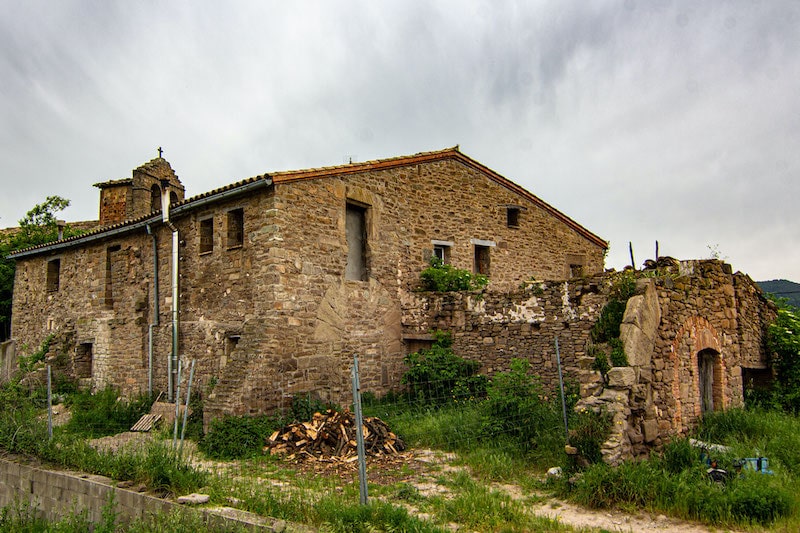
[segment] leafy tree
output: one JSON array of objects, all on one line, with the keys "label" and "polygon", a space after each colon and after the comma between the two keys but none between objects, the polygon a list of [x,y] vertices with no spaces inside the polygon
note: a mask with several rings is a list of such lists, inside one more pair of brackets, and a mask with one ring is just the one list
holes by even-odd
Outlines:
[{"label": "leafy tree", "polygon": [[[55,214],[69,206],[70,200],[57,196],[48,196],[44,202],[33,207],[19,223],[19,228],[0,237],[0,340],[5,340],[10,336],[11,313],[15,267],[15,262],[6,256],[11,253],[32,246],[43,244],[57,240],[58,236],[58,226]],[[64,236],[68,237],[81,233],[66,226],[64,230]]]},{"label": "leafy tree", "polygon": [[773,355],[772,362],[776,377],[775,391],[777,402],[787,410],[796,413],[800,412],[800,313],[798,309],[790,306],[783,301],[777,301],[779,307],[776,319],[768,328],[768,346]]}]

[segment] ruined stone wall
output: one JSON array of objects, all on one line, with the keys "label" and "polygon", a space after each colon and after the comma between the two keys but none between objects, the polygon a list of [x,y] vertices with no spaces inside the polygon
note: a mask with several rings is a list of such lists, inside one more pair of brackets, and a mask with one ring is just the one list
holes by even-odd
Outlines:
[{"label": "ruined stone wall", "polygon": [[[517,356],[529,360],[535,373],[552,389],[557,385],[553,340],[557,335],[566,377],[581,383],[583,399],[577,408],[607,411],[613,415],[612,435],[602,451],[609,463],[648,453],[674,434],[682,434],[696,427],[702,415],[702,390],[706,386],[713,411],[743,405],[743,368],[764,368],[769,363],[764,345],[767,325],[774,320],[775,310],[748,276],[732,273],[730,266],[719,261],[686,261],[672,268],[637,273],[636,295],[629,299],[620,334],[631,367],[612,368],[605,382],[591,369],[592,357],[588,356],[589,331],[607,301],[610,278],[599,277],[556,283],[535,284],[526,290],[505,294],[439,294],[407,294],[403,302],[404,336],[415,339],[423,338],[426,331],[437,329],[452,332],[455,353],[481,362],[483,374],[507,370],[509,361]],[[705,356],[713,368],[707,383],[701,386],[700,359]]]},{"label": "ruined stone wall", "polygon": [[587,355],[590,331],[607,299],[608,283],[601,276],[558,282],[537,283],[512,293],[410,293],[404,301],[403,325],[406,336],[417,339],[421,333],[439,330],[452,333],[454,351],[461,356],[481,362],[481,373],[490,374],[508,370],[511,359],[521,358],[529,361],[534,373],[540,377],[545,387],[554,390],[558,385],[557,362],[554,342],[557,336],[565,378],[581,384],[583,394],[591,394],[596,388],[600,375],[590,369],[594,358]]},{"label": "ruined stone wall", "polygon": [[766,300],[754,282],[742,274],[733,274],[730,265],[715,260],[682,262],[677,277],[656,278],[656,285],[663,316],[653,360],[656,367],[663,367],[663,382],[654,381],[654,391],[659,392],[654,402],[659,409],[668,410],[672,414],[671,427],[661,424],[661,433],[687,431],[695,425],[701,415],[700,382],[698,353],[706,349],[715,359],[713,392],[714,410],[743,405],[742,367],[766,368],[768,362],[764,346],[767,325],[775,318],[774,309]]}]

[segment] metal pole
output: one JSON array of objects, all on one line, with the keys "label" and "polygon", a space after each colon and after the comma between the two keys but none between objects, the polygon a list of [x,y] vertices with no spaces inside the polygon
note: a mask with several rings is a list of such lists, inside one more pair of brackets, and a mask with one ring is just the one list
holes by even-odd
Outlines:
[{"label": "metal pole", "polygon": [[352,380],[354,404],[356,423],[357,449],[358,455],[359,479],[360,505],[367,505],[367,498],[366,461],[364,445],[363,426],[361,407],[360,385],[357,355],[354,355],[354,362],[352,372]]},{"label": "metal pole", "polygon": [[629,249],[631,261],[631,265],[635,272],[636,266],[634,258],[634,254],[632,244],[633,243],[629,241]]},{"label": "metal pole", "polygon": [[52,389],[51,366],[47,364],[47,396],[48,418],[48,438],[52,441],[53,433],[52,406]]},{"label": "metal pole", "polygon": [[558,369],[559,383],[561,398],[563,416],[565,431],[565,436],[568,441],[569,435],[567,413],[566,403],[564,391],[563,380],[562,368],[558,341],[558,337],[556,335],[555,340],[555,348],[557,360]]},{"label": "metal pole", "polygon": [[182,451],[186,428],[189,408],[191,389],[195,368],[195,360],[193,359],[190,366],[190,374],[188,383],[187,388],[187,396],[186,400],[181,433],[179,449],[179,455],[181,455]]},{"label": "metal pole", "polygon": [[180,387],[182,364],[182,360],[179,359],[177,366],[177,382],[176,386],[175,407],[175,418],[173,436],[173,450],[177,448],[177,437],[179,416],[180,398]]}]

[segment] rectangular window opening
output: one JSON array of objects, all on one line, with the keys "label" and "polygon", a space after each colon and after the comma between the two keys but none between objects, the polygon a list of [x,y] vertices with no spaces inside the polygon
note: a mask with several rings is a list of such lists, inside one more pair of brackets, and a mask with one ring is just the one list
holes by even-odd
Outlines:
[{"label": "rectangular window opening", "polygon": [[347,260],[345,272],[345,278],[348,280],[363,281],[368,281],[366,216],[367,208],[354,204],[348,203],[346,207],[346,222]]},{"label": "rectangular window opening", "polygon": [[519,228],[520,207],[507,207],[506,213],[507,215],[507,226],[510,228]]},{"label": "rectangular window opening", "polygon": [[490,247],[476,244],[474,246],[474,273],[489,276],[490,270]]},{"label": "rectangular window opening", "polygon": [[433,256],[437,258],[444,264],[449,264],[450,260],[450,247],[441,245],[435,245],[433,251]]},{"label": "rectangular window opening", "polygon": [[230,335],[226,337],[225,346],[225,355],[229,357],[236,348],[242,336],[234,334],[236,335]]},{"label": "rectangular window opening", "polygon": [[199,233],[200,241],[199,254],[208,253],[213,251],[214,240],[213,229],[213,217],[200,221]]},{"label": "rectangular window opening", "polygon": [[580,278],[586,276],[586,262],[585,257],[581,254],[567,254],[565,260],[566,267],[565,268],[565,272],[567,279]]},{"label": "rectangular window opening", "polygon": [[59,290],[60,282],[60,259],[53,259],[47,262],[47,268],[46,287],[48,292],[55,292]]},{"label": "rectangular window opening", "polygon": [[227,214],[227,248],[229,249],[243,246],[244,240],[244,215],[242,207],[229,211]]},{"label": "rectangular window opening", "polygon": [[93,353],[93,343],[81,343],[76,346],[74,364],[75,374],[77,378],[92,378]]}]

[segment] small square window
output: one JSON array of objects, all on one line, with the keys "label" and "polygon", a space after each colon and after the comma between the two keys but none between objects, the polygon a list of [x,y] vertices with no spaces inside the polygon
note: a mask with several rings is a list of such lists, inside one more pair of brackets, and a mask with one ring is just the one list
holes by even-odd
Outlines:
[{"label": "small square window", "polygon": [[59,290],[60,280],[60,259],[53,259],[47,262],[47,268],[46,287],[48,292],[55,292]]},{"label": "small square window", "polygon": [[227,245],[228,249],[242,246],[244,242],[244,221],[243,208],[231,210],[227,214]]},{"label": "small square window", "polygon": [[454,244],[454,241],[432,240],[431,243],[433,248],[430,254],[431,259],[436,258],[444,264],[450,264],[451,258],[451,250]]},{"label": "small square window", "polygon": [[443,264],[447,264],[449,261],[449,247],[440,245],[435,245],[433,249],[433,256],[439,259]]},{"label": "small square window", "polygon": [[507,207],[507,226],[511,228],[515,228],[519,227],[520,208],[516,207]]},{"label": "small square window", "polygon": [[213,217],[200,221],[199,233],[200,241],[199,252],[202,254],[212,252],[214,243],[213,226]]}]

